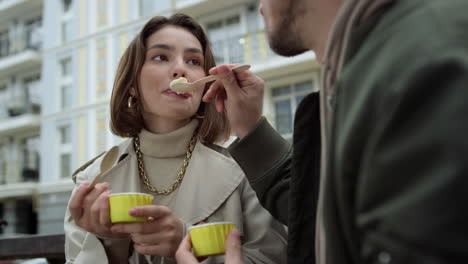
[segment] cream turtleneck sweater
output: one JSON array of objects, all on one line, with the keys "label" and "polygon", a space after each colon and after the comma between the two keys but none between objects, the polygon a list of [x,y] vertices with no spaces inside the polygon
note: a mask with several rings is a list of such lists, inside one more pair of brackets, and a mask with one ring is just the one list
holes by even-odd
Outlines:
[{"label": "cream turtleneck sweater", "polygon": [[[155,134],[144,129],[140,133],[140,148],[143,155],[143,159],[145,171],[149,178],[152,186],[159,190],[167,189],[175,182],[179,171],[183,163],[189,143],[198,124],[198,120],[194,119],[185,126],[165,134]],[[142,192],[151,194],[155,197],[153,203],[159,205],[163,205],[171,208],[175,207],[178,190],[178,188],[168,195],[156,195],[150,192],[142,181],[141,186]]]}]

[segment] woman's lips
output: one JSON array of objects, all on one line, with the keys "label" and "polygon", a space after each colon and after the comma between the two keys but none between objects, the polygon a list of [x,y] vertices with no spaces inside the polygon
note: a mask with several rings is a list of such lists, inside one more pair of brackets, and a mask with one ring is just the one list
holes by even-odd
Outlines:
[{"label": "woman's lips", "polygon": [[174,96],[180,98],[185,98],[183,99],[190,98],[192,96],[191,93],[177,93],[174,91],[170,89],[166,89],[163,93],[164,94],[166,94],[170,96]]}]

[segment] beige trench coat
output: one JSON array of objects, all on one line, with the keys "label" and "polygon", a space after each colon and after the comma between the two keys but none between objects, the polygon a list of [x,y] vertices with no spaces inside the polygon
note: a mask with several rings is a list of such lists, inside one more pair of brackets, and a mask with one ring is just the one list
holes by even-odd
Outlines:
[{"label": "beige trench coat", "polygon": [[[284,227],[278,222],[262,207],[239,166],[230,158],[198,142],[195,148],[185,176],[180,186],[175,207],[170,209],[185,223],[184,234],[188,226],[201,222],[229,221],[234,223],[242,235],[244,259],[245,263],[286,263],[286,248],[287,234]],[[67,207],[64,226],[66,235],[65,250],[67,263],[85,264],[96,263],[176,263],[173,258],[141,256],[137,253],[128,257],[130,241],[126,240],[102,240],[77,226],[72,219]],[[112,169],[108,171],[101,181],[110,183],[113,193],[124,192],[141,192],[141,185],[138,173],[136,156],[130,139],[119,145],[119,160]],[[76,175],[77,186],[84,181],[90,181],[99,173],[102,156],[90,164],[85,164]],[[103,242],[123,255],[117,260],[108,260]],[[219,258],[209,258],[204,262],[209,263],[223,262]]]}]

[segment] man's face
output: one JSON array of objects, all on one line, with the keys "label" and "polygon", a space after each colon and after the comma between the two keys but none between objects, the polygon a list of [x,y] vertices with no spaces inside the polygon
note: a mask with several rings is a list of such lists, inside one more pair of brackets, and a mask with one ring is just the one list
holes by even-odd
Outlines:
[{"label": "man's face", "polygon": [[[287,56],[292,56],[300,54],[306,51],[307,48],[300,33],[301,25],[298,25],[298,21],[302,21],[299,17],[304,15],[305,9],[303,5],[305,0],[261,0],[260,7],[260,12],[264,17],[266,30],[267,32],[270,45],[273,50],[280,55]],[[310,21],[311,24],[314,21]]]}]

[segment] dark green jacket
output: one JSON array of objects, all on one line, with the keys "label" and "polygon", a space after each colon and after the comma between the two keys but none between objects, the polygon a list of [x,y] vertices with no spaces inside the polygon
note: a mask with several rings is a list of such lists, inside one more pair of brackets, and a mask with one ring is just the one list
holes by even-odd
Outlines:
[{"label": "dark green jacket", "polygon": [[[327,264],[350,263],[465,263],[468,258],[468,126],[468,0],[400,0],[395,4],[382,10],[354,32],[345,66],[338,84],[336,96],[333,100],[334,118],[329,145],[328,172],[325,178],[324,223],[327,236]],[[315,215],[309,212],[316,209],[317,185],[301,186],[297,183],[317,183],[317,140],[311,139],[318,136],[316,122],[308,119],[318,117],[315,106],[316,97],[311,95],[302,102],[296,113],[293,152],[287,146],[264,121],[246,138],[231,147],[231,152],[245,171],[264,206],[288,225],[290,234],[306,233],[290,237],[289,263],[314,263],[314,238],[309,235],[315,227]],[[244,157],[263,157],[249,160]]]}]

